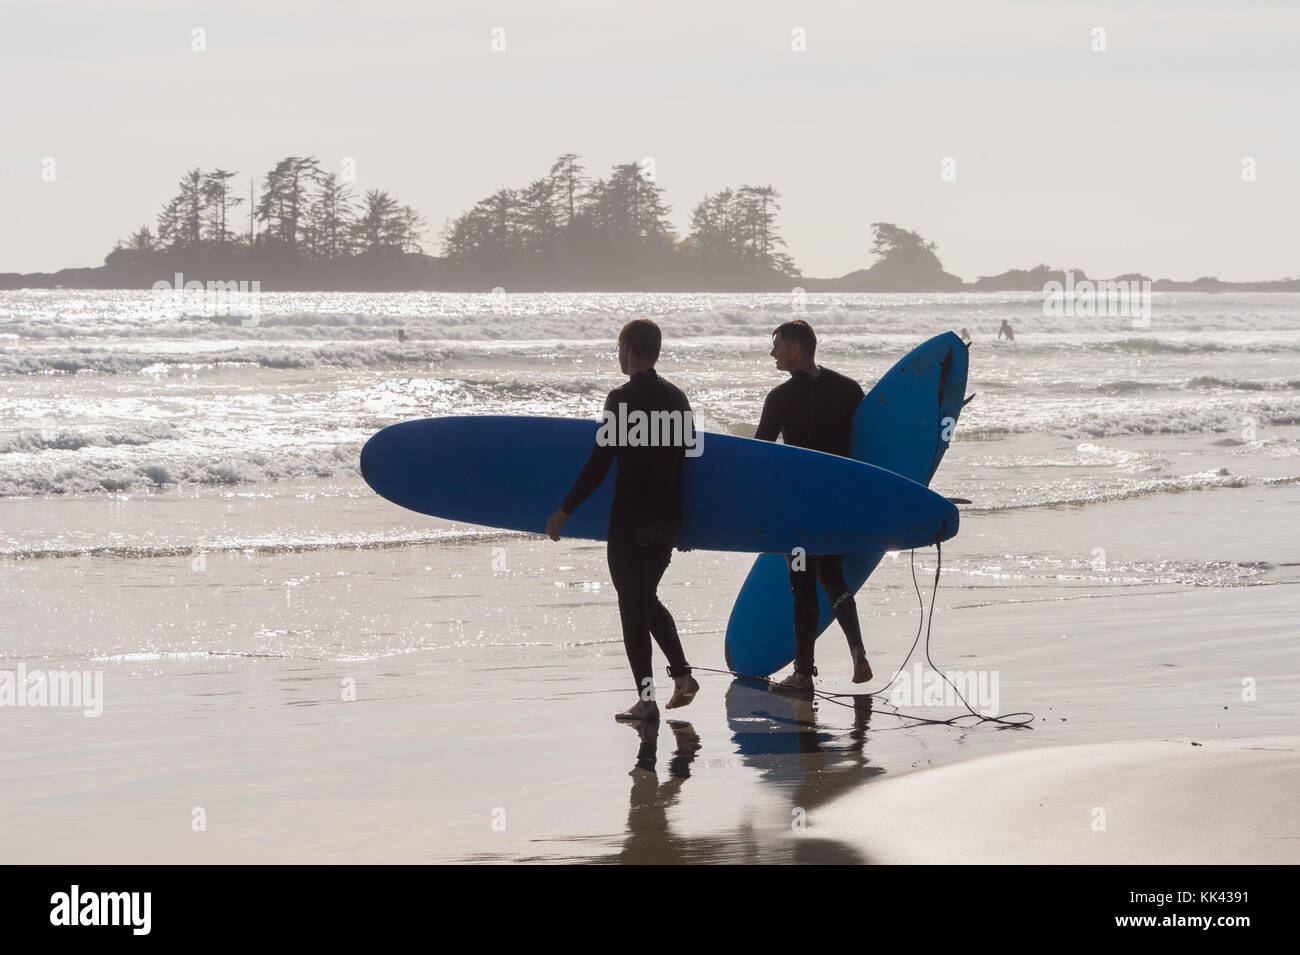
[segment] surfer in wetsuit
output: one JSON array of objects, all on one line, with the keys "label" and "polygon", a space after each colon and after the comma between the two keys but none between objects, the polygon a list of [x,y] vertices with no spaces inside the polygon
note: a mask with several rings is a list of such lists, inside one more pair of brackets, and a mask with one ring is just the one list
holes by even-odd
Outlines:
[{"label": "surfer in wetsuit", "polygon": [[[792,320],[774,330],[772,354],[778,371],[788,371],[792,377],[768,393],[754,438],[771,441],[780,434],[786,444],[849,457],[851,420],[865,393],[856,381],[815,363],[816,336],[811,326],[803,320]],[[854,664],[853,683],[867,682],[873,677],[863,644],[854,598],[842,576],[843,555],[786,555],[794,601],[795,671],[773,689],[811,696],[815,676],[814,647],[819,620],[817,586],[819,579],[846,637]]]},{"label": "surfer in wetsuit", "polygon": [[[657,587],[668,566],[682,518],[680,479],[687,446],[696,447],[689,403],[682,391],[657,375],[654,366],[660,351],[662,332],[650,319],[634,319],[621,328],[618,341],[619,365],[630,381],[608,393],[602,421],[616,424],[607,431],[603,424],[589,458],[561,506],[547,521],[547,533],[554,541],[575,509],[601,484],[614,460],[619,461],[607,536],[607,556],[611,577],[617,592],[625,647],[640,699],[631,708],[615,715],[618,720],[658,720],[659,713],[653,692],[651,635],[667,658],[675,690],[666,708],[686,706],[700,689],[685,658],[673,617],[657,596]],[[651,421],[674,420],[681,424],[674,443],[642,430],[640,442],[636,436],[635,415]],[[667,411],[677,416],[665,419],[649,413]]]},{"label": "surfer in wetsuit", "polygon": [[1002,319],[998,334],[997,340],[1001,340],[1005,336],[1008,342],[1015,342],[1015,335],[1012,327],[1006,319]]}]

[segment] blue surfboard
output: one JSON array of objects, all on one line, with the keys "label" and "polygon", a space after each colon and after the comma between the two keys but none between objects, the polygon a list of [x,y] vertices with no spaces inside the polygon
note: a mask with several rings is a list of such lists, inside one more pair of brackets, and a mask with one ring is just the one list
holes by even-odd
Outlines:
[{"label": "blue surfboard", "polygon": [[[827,454],[735,436],[705,432],[699,456],[686,458],[682,476],[683,522],[676,544],[682,548],[782,554],[801,546],[809,555],[923,547],[956,534],[958,523],[957,507],[921,484],[884,469]],[[599,423],[580,419],[509,416],[465,416],[422,419],[395,424],[370,437],[361,453],[361,473],[373,490],[401,507],[451,520],[543,534],[547,518],[561,503],[593,448]],[[563,530],[566,537],[605,540],[615,481],[616,463],[598,489],[576,510]],[[815,494],[790,493],[801,486],[817,489]]]},{"label": "blue surfboard", "polygon": [[[863,399],[853,418],[850,453],[855,459],[878,466],[927,486],[940,462],[964,402],[968,365],[968,347],[951,331],[924,342],[897,362]],[[765,554],[757,558],[733,606],[726,633],[725,652],[728,667],[736,673],[765,677],[790,664],[794,660],[793,602],[787,565],[783,555]],[[856,593],[887,552],[897,547],[861,552],[844,551],[843,576],[851,591]],[[819,635],[835,620],[828,600],[819,585]]]}]

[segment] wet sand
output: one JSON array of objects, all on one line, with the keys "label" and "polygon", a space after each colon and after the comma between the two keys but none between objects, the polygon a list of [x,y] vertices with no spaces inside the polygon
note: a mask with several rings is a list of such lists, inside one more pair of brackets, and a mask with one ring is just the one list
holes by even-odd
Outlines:
[{"label": "wet sand", "polygon": [[[1099,505],[970,515],[946,552],[932,635],[936,664],[998,674],[999,712],[1029,711],[1034,729],[917,723],[882,700],[793,701],[703,670],[698,699],[647,735],[611,720],[633,698],[601,545],[489,534],[399,547],[213,548],[200,569],[188,552],[142,557],[91,555],[0,561],[7,629],[3,668],[63,667],[104,671],[104,715],[94,719],[68,708],[0,708],[0,812],[9,823],[5,856],[13,862],[152,862],[713,861],[1182,861],[1159,847],[1189,841],[1231,849],[1194,861],[1300,861],[1295,814],[1273,812],[1295,791],[1291,734],[1300,711],[1300,666],[1295,620],[1300,545],[1277,530],[1295,524],[1300,494],[1294,486],[1213,490]],[[134,498],[127,520],[213,529],[312,518],[324,528],[380,526],[406,517],[372,495],[304,496],[302,486],[266,498]],[[722,669],[722,628],[749,559],[738,554],[676,554],[663,588],[694,665]],[[869,651],[880,676],[900,665],[920,619],[905,556],[886,562],[859,599]],[[1028,540],[1039,564],[1105,547],[1111,561],[1170,561],[1168,583],[1022,571],[1014,547]],[[1206,540],[1222,560],[1258,569],[1221,587],[1179,583],[1178,561],[1205,558]],[[55,518],[76,525],[77,502],[0,501],[9,528]],[[850,692],[848,655],[835,628],[818,642],[822,690]],[[916,702],[896,709],[932,720],[958,715],[960,708]],[[1093,839],[1088,812],[1108,806],[1106,842]],[[918,554],[918,575],[928,604],[934,552]],[[100,500],[83,506],[109,520],[113,507]],[[1069,819],[1030,811],[1038,800]]]}]

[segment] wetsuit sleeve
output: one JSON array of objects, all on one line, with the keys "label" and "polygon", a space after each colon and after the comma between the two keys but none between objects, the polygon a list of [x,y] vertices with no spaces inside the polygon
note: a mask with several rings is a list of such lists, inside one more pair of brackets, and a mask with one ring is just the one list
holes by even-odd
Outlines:
[{"label": "wetsuit sleeve", "polygon": [[778,401],[775,390],[767,396],[756,432],[754,436],[756,440],[774,441],[781,431],[781,425],[778,407]]},{"label": "wetsuit sleeve", "polygon": [[[599,487],[607,474],[617,455],[617,445],[602,445],[597,440],[587,461],[561,506],[561,511],[571,515],[582,502]],[[613,411],[614,395],[611,391],[604,406],[605,411]]]}]

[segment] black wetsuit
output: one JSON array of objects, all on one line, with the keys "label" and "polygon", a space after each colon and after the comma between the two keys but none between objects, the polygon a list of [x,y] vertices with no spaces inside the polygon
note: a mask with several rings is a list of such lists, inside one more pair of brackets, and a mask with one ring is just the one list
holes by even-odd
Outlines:
[{"label": "black wetsuit", "polygon": [[[569,515],[602,483],[615,459],[618,463],[614,496],[609,519],[607,556],[611,577],[617,592],[625,647],[639,694],[652,684],[651,635],[669,661],[671,676],[690,675],[672,615],[657,597],[657,587],[669,563],[681,521],[681,476],[685,455],[685,446],[634,446],[602,445],[598,441],[560,509]],[[609,393],[604,409],[618,415],[622,404],[627,412],[672,411],[689,414],[690,404],[682,391],[650,370],[635,373],[626,384]]]},{"label": "black wetsuit", "polygon": [[[755,438],[774,441],[779,433],[787,444],[848,457],[850,449],[850,429],[852,417],[865,394],[859,384],[852,379],[818,365],[819,373],[816,377],[802,371],[793,372],[790,379],[771,391],[766,399]],[[863,646],[855,603],[842,575],[843,555],[809,555],[802,558],[805,563],[802,570],[795,570],[795,558],[788,555],[786,559],[790,570],[790,583],[794,599],[795,671],[814,675],[814,650],[819,614],[816,586],[819,579],[829,599],[851,649]]]}]

